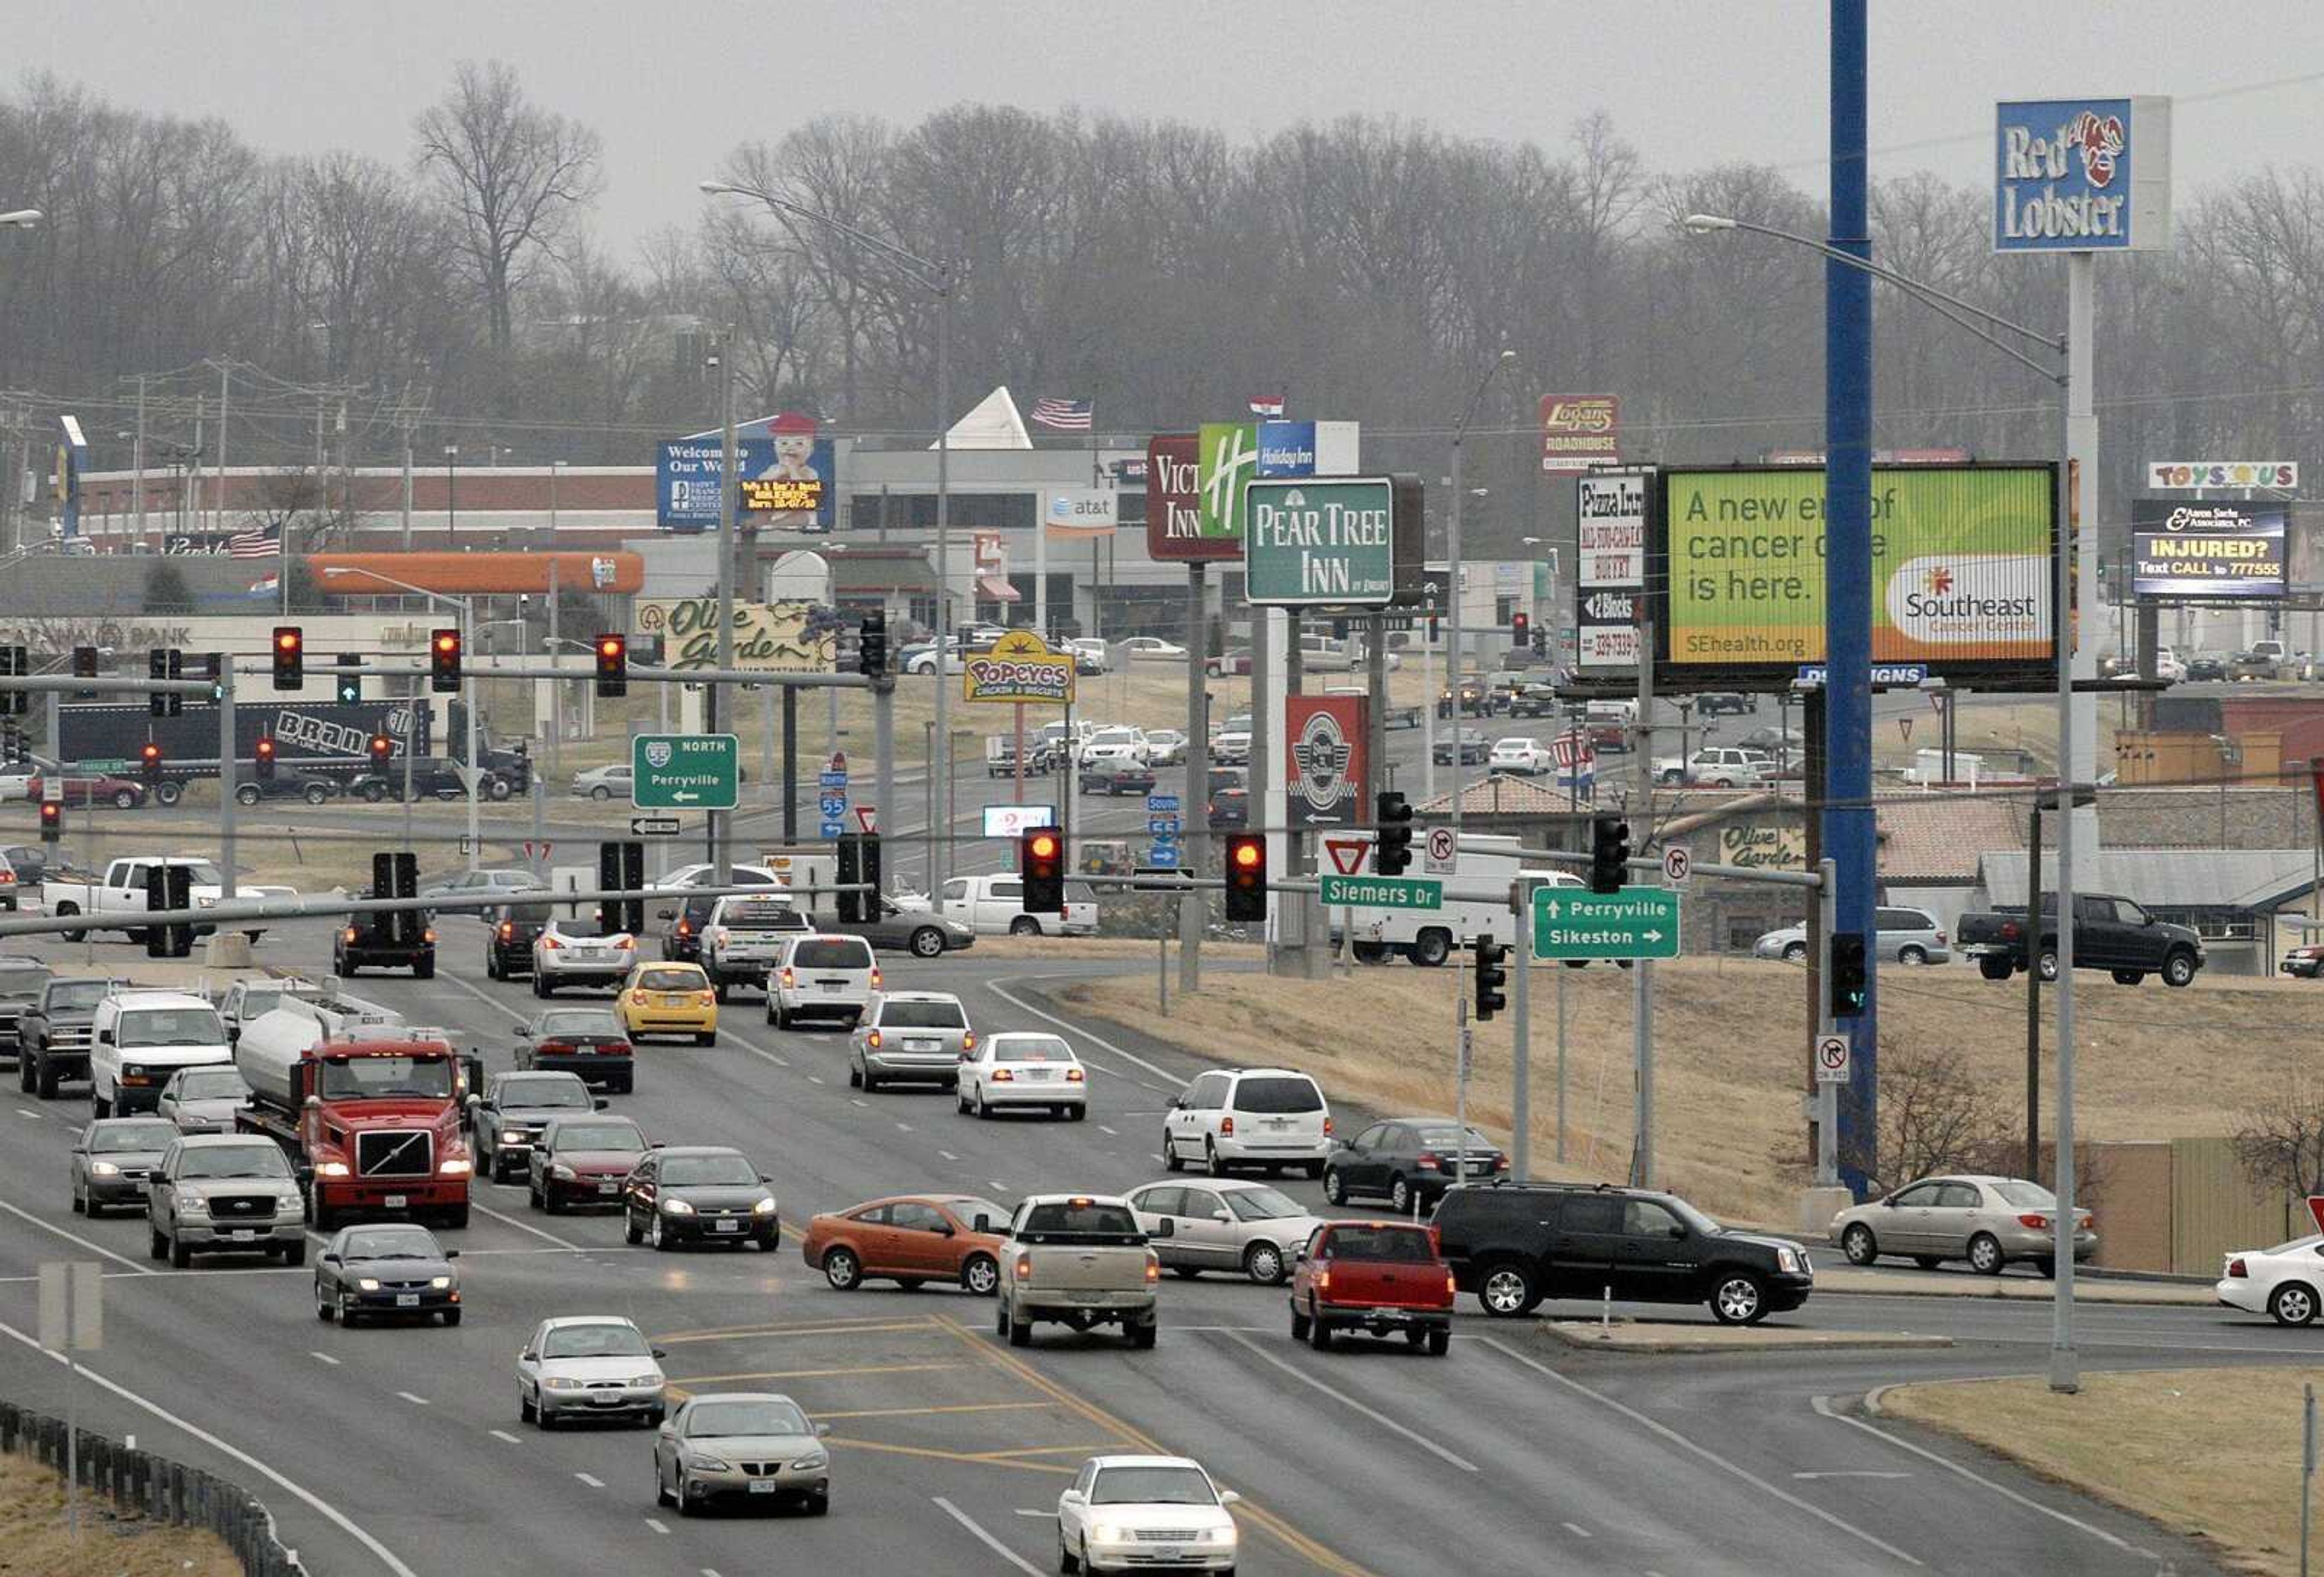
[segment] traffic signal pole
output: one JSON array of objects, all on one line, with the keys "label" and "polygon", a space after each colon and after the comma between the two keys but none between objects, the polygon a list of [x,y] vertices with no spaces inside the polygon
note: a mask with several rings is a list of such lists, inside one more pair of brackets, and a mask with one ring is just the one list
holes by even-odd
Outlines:
[{"label": "traffic signal pole", "polygon": [[1511,1165],[1513,1176],[1521,1183],[1529,1179],[1530,1150],[1530,1098],[1529,979],[1533,957],[1531,911],[1534,879],[1521,876],[1512,883],[1511,895],[1514,912],[1512,1019],[1513,1045]]},{"label": "traffic signal pole", "polygon": [[[234,669],[231,660],[221,656],[217,674],[218,722],[220,860],[224,881],[221,900],[232,903],[240,894],[236,868],[236,838],[235,760],[237,745]],[[59,742],[51,737],[52,751]]]},{"label": "traffic signal pole", "polygon": [[[1633,966],[1635,1106],[1634,1148],[1629,1176],[1634,1185],[1646,1189],[1655,1186],[1654,1156],[1655,1145],[1653,1012],[1653,961],[1641,958]],[[1651,617],[1640,620],[1637,699],[1638,715],[1634,744],[1638,780],[1638,842],[1642,850],[1653,838],[1653,735],[1655,631]]]}]

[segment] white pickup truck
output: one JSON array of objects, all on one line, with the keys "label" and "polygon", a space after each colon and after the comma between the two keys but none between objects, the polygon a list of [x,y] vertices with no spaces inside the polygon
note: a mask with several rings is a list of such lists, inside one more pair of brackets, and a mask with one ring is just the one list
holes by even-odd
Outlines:
[{"label": "white pickup truck", "polygon": [[[147,876],[152,867],[184,867],[189,869],[191,899],[196,908],[210,908],[224,899],[226,880],[214,862],[194,857],[140,856],[112,860],[100,880],[48,879],[42,882],[42,908],[51,917],[87,916],[93,921],[85,929],[63,932],[66,941],[79,942],[91,931],[122,931],[137,939],[145,928],[134,919],[147,911]],[[298,897],[295,890],[286,886],[240,885],[233,896],[243,900]],[[196,935],[210,935],[217,927],[197,925]],[[244,931],[253,941],[263,933],[263,926]]]},{"label": "white pickup truck", "polygon": [[952,879],[943,887],[937,909],[944,917],[965,924],[979,935],[1095,935],[1099,922],[1098,906],[1086,888],[1074,883],[1067,892],[1079,891],[1084,897],[1067,896],[1063,914],[1034,914],[1024,909],[1022,876],[1015,874],[994,874]]}]

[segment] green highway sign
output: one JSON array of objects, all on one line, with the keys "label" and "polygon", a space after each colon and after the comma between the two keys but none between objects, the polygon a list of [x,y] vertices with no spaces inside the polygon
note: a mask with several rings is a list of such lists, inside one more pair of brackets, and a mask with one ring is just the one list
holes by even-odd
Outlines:
[{"label": "green highway sign", "polygon": [[1442,908],[1443,882],[1432,880],[1324,874],[1320,879],[1320,899],[1326,908],[1359,907],[1427,910]]},{"label": "green highway sign", "polygon": [[639,809],[733,810],[737,806],[739,788],[739,748],[736,735],[724,734],[645,734],[632,738],[632,807]]},{"label": "green highway sign", "polygon": [[1606,896],[1571,887],[1541,887],[1534,890],[1534,957],[1543,960],[1674,958],[1680,954],[1681,895],[1674,890],[1632,886]]},{"label": "green highway sign", "polygon": [[1401,567],[1409,580],[1418,565],[1399,565],[1400,557],[1411,557],[1416,518],[1399,534],[1397,488],[1393,478],[1293,478],[1254,480],[1247,484],[1244,538],[1249,602],[1262,605],[1386,607],[1397,597]]}]

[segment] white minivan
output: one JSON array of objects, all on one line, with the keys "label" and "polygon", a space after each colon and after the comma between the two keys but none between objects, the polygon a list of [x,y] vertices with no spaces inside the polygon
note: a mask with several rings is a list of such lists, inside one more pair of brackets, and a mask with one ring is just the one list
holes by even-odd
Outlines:
[{"label": "white minivan", "polygon": [[1163,1154],[1166,1169],[1175,1172],[1190,1164],[1201,1164],[1211,1176],[1224,1176],[1231,1167],[1300,1168],[1310,1177],[1323,1176],[1333,1127],[1326,1100],[1314,1079],[1302,1072],[1279,1068],[1236,1068],[1204,1073],[1171,1102],[1164,1120]]},{"label": "white minivan", "polygon": [[864,938],[853,935],[817,932],[788,937],[770,971],[765,984],[767,1022],[781,1029],[809,1018],[836,1019],[852,1027],[859,1021],[882,980],[870,945]]},{"label": "white minivan", "polygon": [[1079,883],[1068,883],[1063,914],[1032,913],[1024,909],[1022,876],[1011,873],[956,878],[946,882],[942,890],[938,911],[945,918],[967,926],[980,935],[1094,936],[1098,927],[1098,908],[1092,890]]},{"label": "white minivan", "polygon": [[97,1006],[92,1025],[90,1067],[93,1116],[99,1118],[155,1111],[163,1085],[180,1067],[233,1064],[233,1052],[216,1009],[206,998],[185,992],[154,990],[121,991],[108,996]]}]

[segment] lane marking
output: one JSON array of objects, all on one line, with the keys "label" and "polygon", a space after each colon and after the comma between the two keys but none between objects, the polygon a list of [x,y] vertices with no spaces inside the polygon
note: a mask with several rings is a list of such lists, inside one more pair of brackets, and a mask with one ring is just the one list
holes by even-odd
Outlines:
[{"label": "lane marking", "polygon": [[1056,1520],[1056,1515],[1055,1511],[1034,1508],[1014,1508],[1016,1516],[1038,1519]]},{"label": "lane marking", "polygon": [[522,1444],[518,1436],[498,1428],[493,1428],[487,1431],[491,1436],[511,1444]]},{"label": "lane marking", "polygon": [[645,1526],[659,1536],[667,1536],[669,1528],[655,1517],[647,1517],[643,1519]]},{"label": "lane marking", "polygon": [[899,1131],[905,1132],[914,1131],[912,1125],[900,1121],[896,1121],[895,1126]]},{"label": "lane marking", "polygon": [[960,1363],[939,1361],[883,1365],[825,1368],[787,1371],[760,1371],[709,1375],[690,1375],[680,1377],[678,1382],[692,1388],[715,1383],[833,1377],[869,1374],[884,1374],[954,1370],[967,1366]]},{"label": "lane marking", "polygon": [[0,1201],[0,1209],[40,1229],[52,1233],[82,1248],[127,1268],[132,1271],[147,1276],[160,1274],[151,1267],[131,1259],[76,1233],[46,1222],[10,1203]]},{"label": "lane marking", "polygon": [[430,1405],[429,1399],[407,1391],[399,1390],[395,1395],[411,1404],[423,1406]]},{"label": "lane marking", "polygon": [[438,977],[459,988],[494,1010],[505,1015],[515,1022],[521,1024],[529,1021],[525,1015],[514,1010],[454,973],[446,971],[439,973]]},{"label": "lane marking", "polygon": [[859,1097],[850,1097],[851,1104],[860,1108],[868,1107],[868,1102]]},{"label": "lane marking", "polygon": [[[263,1476],[330,1521],[379,1559],[394,1577],[420,1577],[418,1572],[340,1509],[254,1456],[81,1363],[71,1363],[69,1368],[106,1390],[184,1432],[189,1436]],[[34,1337],[0,1322],[0,1333],[61,1364],[69,1361],[61,1356],[47,1353]]]},{"label": "lane marking", "polygon": [[1904,1563],[1920,1569],[1925,1563],[1816,1505],[1781,1489],[1635,1408],[1563,1374],[1513,1349],[1499,1339],[1488,1336],[1469,1338],[1515,1362],[1618,1414],[1663,1440],[1760,1490],[1769,1496],[1879,1550]]},{"label": "lane marking", "polygon": [[43,1120],[42,1113],[37,1111],[21,1107],[14,1109],[20,1117],[33,1120]]},{"label": "lane marking", "polygon": [[936,1405],[926,1406],[829,1411],[810,1411],[810,1417],[818,1421],[847,1420],[988,1412],[1009,1410],[1044,1410],[1056,1405],[1047,1401]]},{"label": "lane marking", "polygon": [[1263,1349],[1240,1333],[1227,1333],[1228,1339],[1276,1369],[1423,1449],[1453,1467],[1473,1474],[1480,1471],[1477,1466],[1418,1432],[1397,1422],[1355,1397],[1323,1382]]},{"label": "lane marking", "polygon": [[969,1464],[980,1467],[1001,1467],[1071,1478],[1077,1474],[1078,1468],[1065,1465],[1007,1459],[995,1461],[981,1459],[959,1452],[832,1435],[825,1437],[825,1444],[856,1450]]},{"label": "lane marking", "polygon": [[941,1149],[937,1152],[940,1157],[949,1162],[957,1162],[960,1158],[957,1155],[948,1151]]},{"label": "lane marking", "polygon": [[1830,1470],[1826,1471],[1795,1471],[1790,1476],[1798,1480],[1818,1480],[1834,1479],[1905,1480],[1912,1476],[1909,1472],[1861,1470]]},{"label": "lane marking", "polygon": [[878,1320],[804,1325],[794,1327],[739,1328],[728,1331],[707,1331],[655,1337],[659,1344],[669,1345],[748,1340],[762,1337],[812,1336],[900,1331],[925,1331],[934,1328],[927,1319]]},{"label": "lane marking", "polygon": [[981,1543],[1010,1565],[1031,1577],[1044,1577],[1041,1570],[1021,1557],[945,1497],[934,1497],[934,1504],[956,1521]]},{"label": "lane marking", "polygon": [[1099,1131],[1112,1137],[1119,1137],[1117,1130],[1111,1127],[1103,1124],[1098,1124]]},{"label": "lane marking", "polygon": [[[2153,1554],[2102,1528],[2056,1508],[2050,1507],[1931,1451],[1831,1406],[1826,1397],[1812,1397],[1812,1406],[1820,1416],[1851,1425],[1895,1447],[1929,1462],[1989,1489],[2018,1506],[2040,1513],[2088,1534],[2119,1550],[2149,1560],[2158,1559]],[[1889,1387],[1873,1392],[1868,1400],[1877,1404],[1877,1397]]]},{"label": "lane marking", "polygon": [[585,1246],[560,1237],[518,1217],[507,1214],[474,1201],[472,1196],[471,1206],[477,1213],[539,1237],[568,1252],[590,1252]]},{"label": "lane marking", "polygon": [[985,982],[987,989],[1021,1010],[1081,1037],[1084,1040],[1100,1047],[1164,1081],[1170,1089],[1183,1088],[1187,1080],[1128,1051],[1082,1026],[1076,1025],[1029,1004],[1006,988],[1010,984],[1021,983],[1028,980],[1071,979],[1066,976],[1014,976]]},{"label": "lane marking", "polygon": [[818,1075],[807,1074],[807,1078],[810,1083],[818,1085],[824,1085],[825,1081]]},{"label": "lane marking", "polygon": [[1569,1521],[1561,1523],[1561,1526],[1574,1536],[1586,1540],[1594,1537],[1590,1531],[1580,1525]]},{"label": "lane marking", "polygon": [[341,1360],[332,1355],[318,1351],[310,1351],[309,1356],[329,1366],[340,1366]]},{"label": "lane marking", "polygon": [[605,1486],[604,1481],[586,1472],[576,1471],[574,1475],[577,1480],[589,1487],[603,1489]]}]

